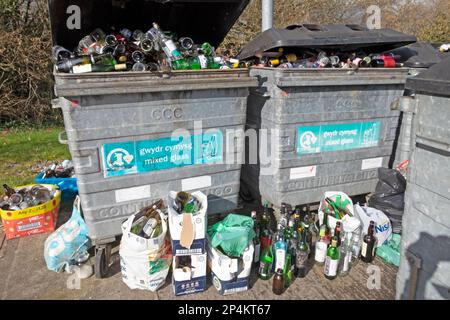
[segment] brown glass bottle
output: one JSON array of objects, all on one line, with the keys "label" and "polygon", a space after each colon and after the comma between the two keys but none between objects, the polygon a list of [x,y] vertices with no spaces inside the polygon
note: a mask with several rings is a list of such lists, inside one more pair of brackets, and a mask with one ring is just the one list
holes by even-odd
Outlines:
[{"label": "brown glass bottle", "polygon": [[277,269],[273,279],[273,287],[272,289],[274,294],[279,295],[281,295],[284,291],[284,280],[283,271],[280,267],[279,269]]},{"label": "brown glass bottle", "polygon": [[375,236],[374,237],[375,222],[370,220],[370,224],[368,229],[368,233],[364,236],[361,251],[361,260],[367,263],[371,263],[374,260],[377,240]]},{"label": "brown glass bottle", "polygon": [[12,188],[7,185],[8,184],[3,184],[3,186],[5,190],[5,194],[9,197],[17,192]]},{"label": "brown glass bottle", "polygon": [[340,247],[341,245],[341,232],[342,230],[341,223],[342,222],[338,221],[336,223],[335,232],[334,230],[334,235],[337,239],[337,246]]}]

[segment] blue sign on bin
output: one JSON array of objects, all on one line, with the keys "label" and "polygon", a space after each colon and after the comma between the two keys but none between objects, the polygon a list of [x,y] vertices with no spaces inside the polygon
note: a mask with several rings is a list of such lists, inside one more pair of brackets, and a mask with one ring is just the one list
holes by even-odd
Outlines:
[{"label": "blue sign on bin", "polygon": [[103,145],[104,173],[105,177],[110,177],[128,174],[149,172],[157,170],[163,170],[186,166],[213,163],[217,163],[222,161],[223,146],[222,131],[217,131],[196,135],[181,135],[173,137],[166,137],[161,139],[113,143]]},{"label": "blue sign on bin", "polygon": [[300,155],[310,154],[333,151],[351,150],[352,149],[372,147],[378,146],[380,136],[381,126],[380,121],[372,121],[370,122],[364,122],[337,124],[333,124],[313,126],[306,126],[298,127],[297,138],[297,153]]}]

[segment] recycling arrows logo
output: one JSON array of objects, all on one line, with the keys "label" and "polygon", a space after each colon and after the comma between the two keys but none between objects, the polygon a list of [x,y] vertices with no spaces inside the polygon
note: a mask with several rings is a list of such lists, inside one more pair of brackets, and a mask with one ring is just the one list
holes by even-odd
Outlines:
[{"label": "recycling arrows logo", "polygon": [[132,155],[126,150],[122,148],[117,148],[112,150],[108,153],[107,160],[107,164],[110,169],[114,170],[118,170],[132,167],[133,165],[132,163],[134,159],[134,156]]},{"label": "recycling arrows logo", "polygon": [[315,145],[318,141],[318,139],[316,135],[311,131],[305,131],[300,137],[300,144],[303,150],[304,149],[311,149],[315,147]]}]

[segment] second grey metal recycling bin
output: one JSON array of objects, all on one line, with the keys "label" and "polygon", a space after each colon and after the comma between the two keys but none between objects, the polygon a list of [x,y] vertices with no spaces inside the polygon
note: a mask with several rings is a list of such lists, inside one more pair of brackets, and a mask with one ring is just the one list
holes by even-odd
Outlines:
[{"label": "second grey metal recycling bin", "polygon": [[450,126],[450,57],[413,78],[407,80],[406,88],[415,91],[413,100],[415,104],[413,133],[412,154],[408,168],[408,183],[405,195],[405,209],[403,217],[403,230],[401,246],[401,259],[399,271],[397,277],[397,299],[450,299]]},{"label": "second grey metal recycling bin", "polygon": [[[265,129],[269,135],[268,143],[259,142],[259,147],[269,149],[259,154],[258,164],[243,165],[242,181],[249,193],[270,202],[278,209],[283,201],[293,205],[318,202],[325,191],[343,191],[350,195],[357,195],[374,191],[378,178],[377,167],[387,167],[390,161],[399,124],[399,112],[390,108],[391,103],[403,94],[408,68],[366,68],[357,70],[341,69],[304,69],[252,68],[250,74],[259,79],[259,87],[250,89],[247,111],[247,126],[260,132]],[[244,58],[257,52],[284,46],[286,54],[304,47],[328,48],[334,44],[338,47],[371,48],[391,48],[415,41],[415,38],[390,30],[369,30],[352,26],[317,26],[303,25],[266,31],[247,45],[253,49],[244,48],[240,56]],[[261,158],[264,153],[270,154],[266,159]]]},{"label": "second grey metal recycling bin", "polygon": [[[240,184],[240,164],[226,164],[226,157],[240,151],[238,144],[234,150],[227,150],[225,138],[227,130],[244,129],[248,88],[256,85],[256,81],[249,77],[248,69],[231,70],[182,71],[169,73],[153,72],[119,72],[80,74],[67,74],[55,72],[55,91],[62,109],[69,148],[74,164],[84,217],[89,230],[89,235],[96,245],[96,275],[102,277],[107,271],[110,245],[121,232],[121,224],[130,214],[160,198],[165,199],[170,190],[202,191],[208,195],[208,213],[216,213],[234,209],[237,203]],[[95,27],[107,28],[109,24],[144,30],[154,21],[159,21],[163,29],[177,32],[181,35],[192,36],[195,42],[210,41],[213,46],[218,45],[246,5],[248,1],[200,1],[135,1],[116,8],[113,2],[95,1],[84,4],[95,7],[81,12],[87,12],[81,21],[88,21],[83,34],[87,34]],[[59,17],[65,14],[65,8],[60,1],[51,1],[50,6],[54,43],[74,47],[77,42],[67,43],[68,39],[76,40],[80,30],[75,30],[75,35],[65,28],[65,21]],[[97,16],[92,13],[98,10],[105,10],[107,4],[111,21],[95,20]],[[209,15],[200,21],[192,19],[201,12]],[[196,130],[196,125],[201,124],[203,132]],[[173,135],[176,130],[184,131]],[[180,19],[173,19],[177,14]]]}]

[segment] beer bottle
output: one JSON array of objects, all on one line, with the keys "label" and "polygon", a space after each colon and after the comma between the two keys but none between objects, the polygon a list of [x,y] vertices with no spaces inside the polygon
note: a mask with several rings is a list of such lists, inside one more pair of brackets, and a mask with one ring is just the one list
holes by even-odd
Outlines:
[{"label": "beer bottle", "polygon": [[213,47],[207,42],[206,42],[202,44],[200,48],[202,52],[205,56],[210,56],[210,57],[214,56],[215,52]]},{"label": "beer bottle", "polygon": [[339,248],[341,245],[341,223],[342,222],[338,221],[337,220],[336,225],[334,232],[334,235],[337,239],[338,243],[337,244]]},{"label": "beer bottle", "polygon": [[368,233],[364,236],[362,244],[361,253],[361,260],[367,263],[371,263],[374,260],[377,242],[376,236],[375,238],[374,234],[375,222],[370,220],[370,224],[368,228]]},{"label": "beer bottle", "polygon": [[16,191],[12,188],[6,184],[3,184],[3,189],[4,187],[6,196],[10,197],[12,195],[16,193]]},{"label": "beer bottle", "polygon": [[284,291],[284,282],[283,269],[277,269],[273,280],[273,285],[272,289],[273,293],[277,295],[281,295]]},{"label": "beer bottle", "polygon": [[332,237],[331,244],[327,251],[327,255],[325,261],[324,270],[324,274],[327,279],[332,280],[336,278],[337,276],[338,266],[340,258],[340,252],[338,247],[337,246],[337,241],[336,237]]}]

